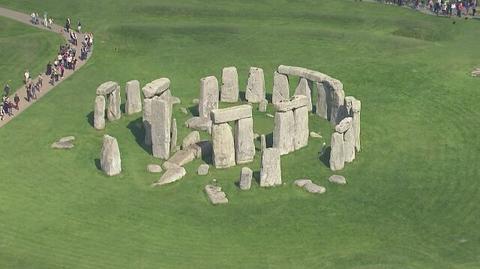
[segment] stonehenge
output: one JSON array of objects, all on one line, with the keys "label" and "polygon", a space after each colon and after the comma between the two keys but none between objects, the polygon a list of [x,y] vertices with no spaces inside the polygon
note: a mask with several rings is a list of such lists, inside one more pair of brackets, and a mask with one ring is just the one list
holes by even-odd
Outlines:
[{"label": "stonehenge", "polygon": [[120,174],[122,170],[121,165],[121,158],[118,144],[117,139],[113,137],[108,135],[104,135],[103,139],[103,143],[100,156],[100,165],[103,172],[107,175],[112,176]]},{"label": "stonehenge", "polygon": [[253,176],[253,172],[250,168],[246,167],[243,167],[241,171],[239,186],[241,190],[248,190],[251,188],[251,184]]},{"label": "stonehenge", "polygon": [[281,162],[280,153],[279,149],[275,148],[266,148],[262,153],[261,163],[260,178],[260,187],[269,187],[278,185],[282,185],[281,172]]},{"label": "stonehenge", "polygon": [[312,111],[312,110],[311,89],[307,80],[308,79],[301,77],[303,78],[300,78],[298,85],[295,90],[294,95],[302,95],[307,97],[307,103],[308,111]]},{"label": "stonehenge", "polygon": [[133,80],[126,83],[125,91],[126,97],[125,111],[127,115],[129,115],[137,113],[142,111],[142,101],[141,97],[140,84],[138,80]]},{"label": "stonehenge", "polygon": [[[118,83],[112,81],[108,81],[100,85],[96,90],[96,94],[94,110],[94,129],[101,130],[105,128],[105,117],[110,121],[114,121],[121,118],[121,113],[120,106],[121,104],[120,87]],[[108,107],[106,101],[106,100],[108,100]]]},{"label": "stonehenge", "polygon": [[265,82],[263,69],[256,67],[251,67],[249,73],[246,90],[245,95],[246,100],[251,103],[258,103],[265,99],[266,95],[265,90]]},{"label": "stonehenge", "polygon": [[327,192],[326,191],[325,187],[318,185],[314,183],[309,179],[299,179],[294,181],[294,185],[298,186],[298,187],[302,188],[306,191],[310,193],[315,193],[319,194]]},{"label": "stonehenge", "polygon": [[286,101],[290,99],[289,86],[289,80],[287,75],[281,74],[276,71],[275,70],[273,80],[272,101],[273,104],[276,104],[281,101]]},{"label": "stonehenge", "polygon": [[219,100],[219,87],[217,78],[213,76],[209,76],[201,79],[200,82],[200,95],[198,107],[199,116],[203,118],[210,118],[210,112],[214,109],[218,108]]},{"label": "stonehenge", "polygon": [[170,138],[170,152],[175,152],[177,147],[177,140],[178,136],[177,123],[175,118],[173,118],[171,123],[171,127],[170,132],[171,130]]},{"label": "stonehenge", "polygon": [[179,180],[185,176],[186,172],[185,168],[179,166],[173,165],[167,169],[158,181],[151,185],[153,186],[153,187],[165,185]]},{"label": "stonehenge", "polygon": [[228,198],[227,198],[225,193],[222,191],[221,187],[212,185],[206,185],[204,189],[210,201],[213,205],[224,204],[228,203]]},{"label": "stonehenge", "polygon": [[239,98],[239,90],[238,75],[236,67],[225,67],[222,71],[222,80],[220,100],[223,102],[232,103],[237,102]]},{"label": "stonehenge", "polygon": [[218,124],[214,124],[212,127],[212,134],[213,156],[213,163],[216,168],[226,168],[230,167],[235,166],[235,151],[234,140],[231,126],[227,123],[222,123]]}]

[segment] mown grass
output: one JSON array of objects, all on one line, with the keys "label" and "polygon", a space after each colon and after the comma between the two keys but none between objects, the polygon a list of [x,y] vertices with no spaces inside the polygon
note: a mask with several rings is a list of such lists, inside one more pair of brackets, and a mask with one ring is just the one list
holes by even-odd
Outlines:
[{"label": "mown grass", "polygon": [[[1,5],[28,12],[32,9],[46,10],[60,22],[67,16],[81,19],[86,29],[95,32],[95,53],[86,66],[0,131],[0,137],[8,137],[0,147],[0,231],[0,267],[5,268],[420,268],[476,268],[480,266],[480,235],[478,228],[479,195],[478,140],[477,80],[468,75],[478,63],[474,55],[479,39],[478,21],[440,19],[389,6],[343,1],[180,1],[84,1],[80,4],[64,1],[0,0]],[[131,79],[138,79],[144,84],[163,75],[172,79],[172,92],[183,100],[175,109],[181,139],[190,131],[181,124],[192,115],[182,115],[180,105],[195,111],[191,100],[198,97],[200,78],[207,75],[220,76],[221,67],[233,65],[238,67],[241,89],[245,87],[249,66],[264,67],[269,93],[272,85],[272,73],[279,64],[298,65],[321,71],[341,80],[347,93],[362,100],[362,153],[340,173],[349,180],[348,186],[334,186],[326,180],[332,174],[318,156],[322,143],[329,142],[331,126],[312,114],[310,128],[320,132],[324,138],[310,141],[309,147],[282,158],[282,170],[285,186],[262,190],[256,183],[250,192],[242,192],[235,186],[241,167],[224,170],[212,169],[208,177],[195,176],[200,159],[186,166],[188,175],[178,183],[155,189],[149,186],[159,177],[145,172],[147,163],[156,162],[136,141],[142,134],[139,113],[108,124],[105,131],[95,131],[89,123],[96,87],[104,81],[115,80],[122,84]],[[119,177],[107,178],[95,167],[104,133],[117,137],[121,148],[124,171]],[[231,200],[227,206],[212,207],[201,189],[216,178]],[[307,177],[328,188],[325,195],[310,195],[292,186],[293,179]],[[53,151],[48,146],[59,137],[72,134],[77,137],[76,147],[70,151]],[[272,119],[255,111],[255,132],[268,134],[273,128]],[[249,166],[258,172],[259,153]],[[66,14],[64,10],[75,10],[75,14]]]}]

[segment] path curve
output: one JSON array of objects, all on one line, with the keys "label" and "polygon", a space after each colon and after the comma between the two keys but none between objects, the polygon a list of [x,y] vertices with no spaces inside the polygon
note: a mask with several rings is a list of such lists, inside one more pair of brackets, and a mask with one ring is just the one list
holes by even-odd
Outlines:
[{"label": "path curve", "polygon": [[[11,100],[16,92],[20,96],[19,110],[13,109],[14,116],[5,115],[4,120],[0,122],[0,128],[2,127],[15,118],[33,104],[39,100],[51,90],[78,70],[90,59],[93,50],[90,52],[85,60],[79,60],[80,52],[84,38],[84,34],[77,34],[77,38],[78,42],[77,47],[70,43],[70,45],[76,49],[76,54],[77,62],[75,70],[65,69],[64,73],[64,77],[53,85],[49,83],[50,78],[43,73],[42,72],[43,84],[39,93],[37,91],[37,99],[29,102],[26,101],[26,90],[24,86],[21,87],[14,92],[12,91]],[[53,23],[50,29],[40,24],[38,25],[31,23],[31,16],[26,14],[0,7],[0,16],[8,18],[40,29],[58,33],[69,43],[70,38],[69,33],[65,32],[63,27]],[[36,81],[38,75],[34,74],[31,74],[32,80]],[[52,61],[58,56],[53,54]],[[22,73],[17,75],[21,77]],[[3,86],[2,91],[3,93]]]}]

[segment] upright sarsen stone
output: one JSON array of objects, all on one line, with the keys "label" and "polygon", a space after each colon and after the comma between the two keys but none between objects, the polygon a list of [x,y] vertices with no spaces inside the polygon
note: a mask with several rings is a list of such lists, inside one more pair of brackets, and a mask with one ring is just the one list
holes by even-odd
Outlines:
[{"label": "upright sarsen stone", "polygon": [[143,111],[142,110],[142,103],[140,89],[140,84],[138,80],[133,80],[126,83],[126,100],[125,111],[127,115],[129,115]]},{"label": "upright sarsen stone", "polygon": [[177,129],[177,123],[175,117],[173,120],[172,118],[171,131],[170,148],[170,152],[174,152],[176,151],[177,143],[178,134]]},{"label": "upright sarsen stone", "polygon": [[216,168],[227,168],[235,165],[235,152],[234,139],[232,129],[228,123],[223,123],[219,124],[214,124],[212,127],[213,154],[213,161]]},{"label": "upright sarsen stone", "polygon": [[295,150],[294,141],[294,127],[295,129],[293,111],[289,110],[291,111],[279,112],[277,111],[275,115],[273,137],[273,147],[278,148],[281,155],[287,154]]},{"label": "upright sarsen stone", "polygon": [[109,176],[113,176],[121,173],[121,158],[118,144],[116,138],[112,137],[108,135],[104,135],[103,139],[103,143],[101,153],[100,161],[101,169]]},{"label": "upright sarsen stone", "polygon": [[281,185],[282,181],[281,176],[281,168],[280,151],[276,148],[268,148],[263,151],[262,156],[261,162],[260,181],[260,187],[268,187],[277,185]]},{"label": "upright sarsen stone", "polygon": [[121,102],[120,91],[120,87],[118,86],[113,92],[108,95],[108,99],[107,118],[110,122],[111,121],[117,120],[121,118],[121,112],[120,108]]},{"label": "upright sarsen stone", "polygon": [[288,76],[283,74],[281,74],[276,71],[274,73],[273,83],[272,98],[272,103],[275,104],[281,101],[287,101],[290,99],[289,90],[289,83]]},{"label": "upright sarsen stone", "polygon": [[327,92],[329,92],[331,97],[329,98],[332,102],[330,106],[331,107],[329,117],[329,121],[334,125],[338,124],[342,120],[345,115],[346,111],[344,102],[345,94],[343,88],[343,84],[338,80],[331,78],[330,79],[323,81],[323,85],[326,89]]},{"label": "upright sarsen stone", "polygon": [[263,100],[265,99],[265,85],[264,74],[263,69],[255,67],[251,67],[250,69],[245,96],[246,100],[251,103],[258,103]]},{"label": "upright sarsen stone", "polygon": [[353,116],[352,127],[354,132],[355,146],[355,147],[358,153],[361,149],[360,144],[360,129],[361,124],[360,123],[361,101],[359,100],[354,100],[352,103],[352,112]]},{"label": "upright sarsen stone", "polygon": [[94,117],[94,128],[98,130],[101,130],[105,128],[105,107],[106,105],[105,98],[103,95],[99,95],[95,97]]},{"label": "upright sarsen stone", "polygon": [[143,115],[143,122],[145,134],[145,139],[144,143],[148,146],[152,145],[151,130],[152,109],[152,99],[144,99],[144,103],[143,108],[144,106]]},{"label": "upright sarsen stone", "polygon": [[171,105],[167,100],[163,100],[159,97],[153,97],[151,107],[152,111],[151,126],[152,150],[153,156],[159,158],[167,160],[170,155],[170,143],[171,135],[170,131],[171,125]]},{"label": "upright sarsen stone", "polygon": [[330,87],[324,87],[323,83],[321,82],[316,82],[317,92],[316,113],[319,116],[324,119],[328,119],[329,117],[329,113],[331,109],[332,102],[331,97],[332,97],[330,92],[329,91]]},{"label": "upright sarsen stone", "polygon": [[309,133],[309,119],[308,108],[305,106],[294,110],[294,121],[295,125],[294,132],[294,144],[295,150],[297,150],[304,147],[308,145]]},{"label": "upright sarsen stone", "polygon": [[254,158],[255,152],[254,138],[253,129],[253,118],[244,118],[236,121],[235,132],[235,146],[236,164],[242,164],[252,162]]},{"label": "upright sarsen stone", "polygon": [[337,171],[343,169],[344,167],[345,158],[344,153],[344,141],[343,134],[336,132],[335,131],[332,135],[331,140],[331,145],[330,162],[329,160],[330,165],[330,169],[333,171]]},{"label": "upright sarsen stone", "polygon": [[295,95],[302,95],[307,97],[308,101],[307,105],[308,109],[308,111],[312,111],[312,110],[311,89],[308,81],[306,78],[300,78],[300,79],[295,91]]},{"label": "upright sarsen stone", "polygon": [[352,162],[355,158],[355,139],[354,132],[353,128],[349,128],[344,134],[344,150],[345,162]]},{"label": "upright sarsen stone", "polygon": [[200,97],[198,107],[199,112],[199,116],[205,118],[209,118],[211,110],[218,108],[219,98],[219,89],[218,82],[217,78],[213,76],[209,76],[201,79],[200,82]]},{"label": "upright sarsen stone", "polygon": [[225,67],[222,71],[222,76],[221,97],[221,101],[224,102],[236,102],[238,101],[239,93],[239,88],[238,75],[236,67]]}]

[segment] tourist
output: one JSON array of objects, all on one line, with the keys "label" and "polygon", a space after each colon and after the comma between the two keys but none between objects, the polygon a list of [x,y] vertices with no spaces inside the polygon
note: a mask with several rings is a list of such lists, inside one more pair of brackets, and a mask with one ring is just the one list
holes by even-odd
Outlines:
[{"label": "tourist", "polygon": [[65,26],[65,30],[66,32],[70,32],[71,23],[70,18],[67,18],[66,21]]},{"label": "tourist", "polygon": [[75,59],[73,59],[72,65],[72,69],[75,70],[77,61],[76,57]]},{"label": "tourist", "polygon": [[49,18],[48,21],[48,27],[50,30],[53,23],[53,19],[51,18]]},{"label": "tourist", "polygon": [[4,87],[4,95],[7,96],[9,95],[11,89],[8,83],[6,83]]},{"label": "tourist", "polygon": [[51,75],[52,70],[52,66],[51,62],[48,62],[47,67],[46,65],[46,70],[45,74],[48,76]]},{"label": "tourist", "polygon": [[37,78],[37,83],[36,83],[39,88],[40,89],[43,85],[43,79],[41,73]]},{"label": "tourist", "polygon": [[78,33],[81,33],[81,30],[82,26],[80,21],[79,19],[77,26]]},{"label": "tourist", "polygon": [[44,12],[43,21],[43,25],[46,27],[48,27],[48,16],[47,12]]},{"label": "tourist", "polygon": [[30,102],[32,98],[32,94],[31,87],[30,88],[27,84],[26,87],[26,94],[27,102]]},{"label": "tourist", "polygon": [[5,116],[3,104],[0,104],[0,120],[3,121],[4,119],[4,114]]},{"label": "tourist", "polygon": [[17,93],[15,93],[14,100],[16,110],[20,110],[19,109],[20,98]]},{"label": "tourist", "polygon": [[36,24],[36,15],[33,11],[31,14],[31,22],[32,24]]},{"label": "tourist", "polygon": [[63,78],[64,76],[64,72],[65,70],[63,65],[60,65],[60,77]]},{"label": "tourist", "polygon": [[30,77],[30,74],[28,70],[26,70],[24,74],[24,82],[26,85]]}]

